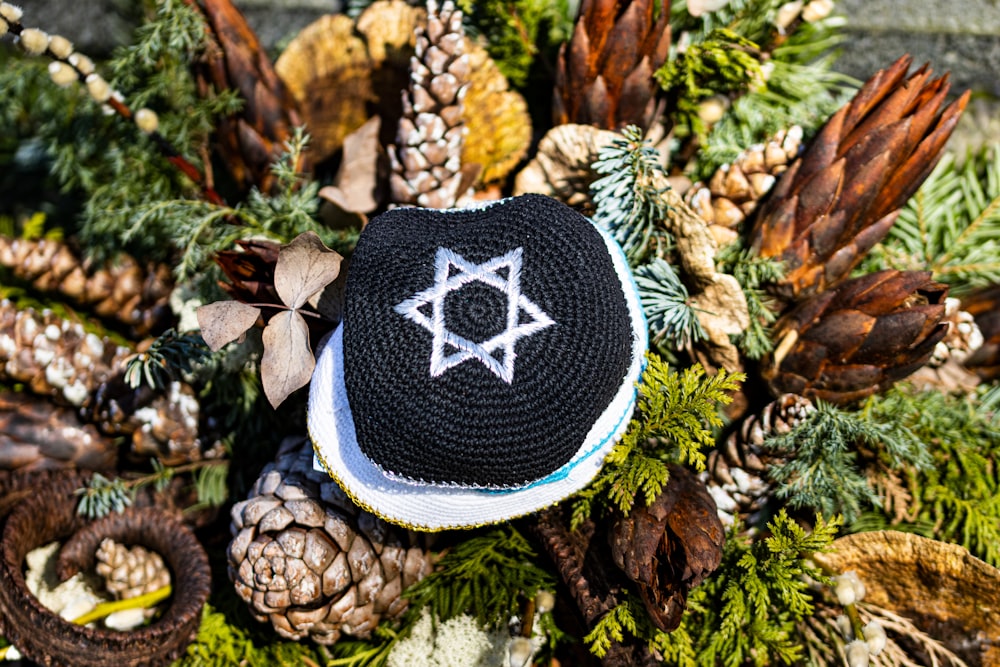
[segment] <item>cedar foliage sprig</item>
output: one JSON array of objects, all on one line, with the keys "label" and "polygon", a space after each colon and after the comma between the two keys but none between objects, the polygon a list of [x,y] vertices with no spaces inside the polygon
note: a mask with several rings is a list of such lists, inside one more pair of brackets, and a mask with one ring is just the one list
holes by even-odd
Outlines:
[{"label": "cedar foliage sprig", "polygon": [[772,308],[773,300],[764,289],[765,285],[779,281],[783,278],[784,272],[782,263],[776,259],[759,257],[752,250],[743,248],[740,241],[725,247],[720,253],[717,259],[720,268],[723,272],[733,275],[739,283],[746,298],[750,322],[746,330],[737,335],[735,341],[743,354],[750,359],[760,359],[774,348],[769,325],[775,321],[776,315]]},{"label": "cedar foliage sprig", "polygon": [[670,238],[662,224],[668,208],[662,196],[666,186],[656,184],[667,175],[659,160],[659,153],[643,136],[640,128],[631,124],[621,131],[621,136],[599,151],[597,160],[592,165],[594,172],[605,175],[591,184],[591,191],[596,209],[593,218],[594,223],[609,232],[623,249],[632,266],[640,265],[656,245],[661,252],[670,246]]},{"label": "cedar foliage sprig", "polygon": [[[984,389],[982,400],[953,396],[933,391],[915,392],[904,386],[870,398],[863,409],[864,416],[873,423],[904,422],[916,441],[927,444],[933,465],[909,468],[903,482],[912,499],[911,506],[893,514],[904,514],[907,518],[891,527],[919,533],[927,537],[960,544],[978,557],[994,565],[1000,565],[1000,471],[996,463],[1000,454],[1000,422]],[[886,513],[885,523],[892,518]]]},{"label": "cedar foliage sprig", "polygon": [[691,591],[680,627],[670,633],[662,632],[648,623],[648,617],[629,597],[605,615],[584,640],[599,658],[615,640],[619,642],[628,634],[646,642],[663,656],[665,663],[682,667],[714,667],[719,664],[732,665],[796,664],[802,657],[804,641],[795,634],[796,624],[813,613],[813,598],[809,580],[827,584],[828,578],[808,560],[811,554],[828,549],[842,522],[839,516],[828,521],[819,515],[812,530],[808,532],[781,510],[768,525],[768,537],[753,542],[740,534],[740,526],[734,526],[727,536],[720,566],[712,576]]},{"label": "cedar foliage sprig", "polygon": [[849,522],[855,520],[866,509],[880,502],[869,484],[859,457],[859,449],[863,447],[873,450],[887,468],[899,470],[907,466],[922,470],[931,464],[928,446],[903,425],[898,416],[888,419],[869,420],[861,413],[847,412],[825,402],[818,402],[816,410],[788,433],[766,439],[762,447],[775,453],[784,460],[768,470],[768,478],[777,485],[776,496],[787,501],[791,508],[813,508],[825,517],[841,515]]},{"label": "cedar foliage sprig", "polygon": [[703,41],[689,45],[684,51],[666,62],[654,75],[661,88],[675,101],[676,109],[673,115],[676,130],[682,136],[693,136],[703,139],[708,131],[699,113],[699,104],[712,96],[723,94],[741,94],[747,91],[753,83],[762,78],[759,48],[755,43],[725,28],[713,31]]},{"label": "cedar foliage sprig", "polygon": [[934,279],[949,284],[953,295],[974,288],[1000,282],[1000,145],[995,145],[970,156],[961,164],[952,153],[946,153],[928,178],[903,209],[882,245],[874,250],[873,256],[885,266],[907,270],[931,270]]},{"label": "cedar foliage sprig", "polygon": [[527,83],[530,70],[539,52],[539,42],[560,43],[566,39],[572,31],[572,21],[567,0],[487,0],[483,1],[459,0],[455,3],[461,10],[467,25],[467,34],[474,38],[478,35],[484,37],[487,51],[502,73],[514,87],[521,88]]},{"label": "cedar foliage sprig", "polygon": [[803,127],[809,135],[837,110],[859,85],[857,81],[832,69],[836,58],[836,48],[843,40],[842,29],[844,22],[840,17],[828,17],[820,21],[799,24],[780,46],[771,51],[766,68],[766,77],[754,83],[745,94],[737,98],[722,119],[711,128],[695,158],[694,177],[707,180],[721,165],[731,163],[746,147],[764,142],[778,132],[796,125]]},{"label": "cedar foliage sprig", "polygon": [[575,528],[591,515],[595,504],[612,506],[628,515],[637,499],[648,505],[652,504],[669,479],[668,463],[679,463],[704,471],[706,456],[701,450],[714,442],[714,430],[723,424],[717,408],[732,401],[731,392],[735,392],[745,377],[743,373],[729,373],[722,369],[712,376],[706,376],[704,368],[699,364],[689,366],[679,373],[655,355],[649,354],[638,393],[637,411],[625,434],[609,455],[599,475],[589,487],[577,495],[573,507],[571,526]]},{"label": "cedar foliage sprig", "polygon": [[252,667],[322,664],[314,645],[310,643],[276,639],[272,634],[266,636],[258,629],[241,601],[236,601],[232,609],[220,610],[210,601],[203,607],[202,616],[197,635],[187,647],[183,655],[174,663],[174,667],[224,667],[230,665],[245,665]]},{"label": "cedar foliage sprig", "polygon": [[673,350],[680,350],[707,337],[694,308],[688,303],[689,293],[672,266],[664,259],[658,257],[636,269],[634,275],[643,308],[654,342],[663,342]]},{"label": "cedar foliage sprig", "polygon": [[422,609],[428,608],[434,617],[444,621],[468,612],[484,627],[497,627],[519,612],[521,599],[533,599],[539,590],[553,590],[556,581],[552,573],[536,565],[540,558],[526,538],[511,525],[507,524],[459,542],[441,558],[434,571],[409,588],[404,594],[411,603],[407,616],[415,621]]}]

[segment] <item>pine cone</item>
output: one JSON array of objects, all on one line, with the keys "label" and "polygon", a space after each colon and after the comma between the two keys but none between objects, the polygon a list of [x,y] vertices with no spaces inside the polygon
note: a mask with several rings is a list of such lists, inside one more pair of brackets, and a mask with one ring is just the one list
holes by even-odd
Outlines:
[{"label": "pine cone", "polygon": [[392,526],[354,505],[327,474],[313,470],[313,452],[309,443],[294,438],[284,444],[275,462],[265,467],[247,499],[232,507],[232,530],[234,537],[228,548],[229,572],[237,592],[250,606],[251,612],[259,621],[269,621],[280,635],[297,640],[308,636],[320,644],[333,644],[342,634],[366,638],[381,620],[395,618],[404,611],[408,603],[399,594],[431,571],[432,561],[417,535]]},{"label": "pine cone", "polygon": [[21,393],[0,392],[0,469],[24,471],[62,468],[72,466],[93,470],[113,470],[117,463],[117,445],[113,439],[102,436],[93,425],[81,423],[74,411]]},{"label": "pine cone", "polygon": [[746,417],[719,447],[709,453],[706,472],[701,475],[717,504],[720,518],[728,527],[738,515],[751,527],[758,523],[756,513],[765,507],[773,487],[767,476],[767,469],[776,462],[773,456],[763,450],[762,445],[770,437],[787,433],[804,421],[816,408],[809,399],[793,394],[784,394],[765,406],[760,412]]},{"label": "pine cone", "polygon": [[471,187],[479,168],[460,164],[464,139],[463,102],[470,75],[469,59],[466,53],[461,13],[450,0],[444,2],[439,11],[436,0],[429,0],[426,27],[417,29],[415,53],[411,60],[411,83],[409,91],[403,91],[403,109],[397,134],[397,145],[388,147],[392,169],[390,177],[391,196],[394,203],[442,209],[463,205],[471,195]]},{"label": "pine cone", "polygon": [[754,145],[739,154],[732,163],[723,165],[716,170],[708,184],[697,182],[685,194],[685,200],[698,215],[705,221],[720,247],[733,242],[739,233],[735,230],[756,208],[759,202],[772,188],[777,178],[801,152],[803,132],[801,126],[794,126],[786,131],[781,131],[765,144]]},{"label": "pine cone", "polygon": [[555,125],[570,123],[594,125],[603,129],[618,130],[632,123],[646,131],[654,120],[657,86],[653,73],[665,62],[669,50],[671,35],[669,26],[670,2],[665,0],[654,18],[657,3],[653,0],[583,0],[573,34],[568,42],[561,47],[556,66],[553,116]]},{"label": "pine cone", "polygon": [[66,244],[61,241],[12,239],[0,235],[0,265],[10,269],[16,278],[30,282],[34,288],[44,292],[58,292],[71,303],[87,308],[100,317],[119,322],[130,328],[130,335],[135,338],[159,334],[168,327],[172,318],[169,300],[173,286],[170,270],[167,266],[150,264],[142,267],[134,258],[124,254],[100,266],[83,259]]},{"label": "pine cone", "polygon": [[128,348],[114,344],[109,338],[86,332],[82,324],[61,318],[48,310],[40,312],[30,308],[18,309],[10,300],[0,300],[0,379],[25,384],[33,393],[50,397],[58,403],[78,407],[84,405],[99,386],[113,377],[131,352]]},{"label": "pine cone", "polygon": [[1000,285],[994,285],[974,291],[962,299],[962,309],[972,315],[983,339],[982,343],[965,361],[965,365],[986,381],[992,381],[1000,378]]},{"label": "pine cone", "polygon": [[716,506],[709,492],[692,472],[680,466],[671,465],[668,484],[650,506],[638,502],[628,516],[620,516],[614,521],[609,538],[614,561],[636,585],[648,612],[660,630],[670,632],[679,626],[689,592],[715,570],[721,562],[725,532],[716,512]]},{"label": "pine cone", "polygon": [[202,441],[198,434],[199,406],[193,389],[181,383],[172,383],[167,394],[157,394],[146,388],[133,389],[123,381],[124,363],[133,351],[110,340],[85,331],[81,323],[62,318],[47,310],[39,312],[31,308],[18,309],[8,299],[0,302],[0,380],[24,383],[31,392],[51,398],[57,405],[76,407],[82,420],[96,424],[105,435],[132,435],[134,453],[144,458],[156,455],[166,466],[221,455],[221,443]]},{"label": "pine cone", "polygon": [[[291,129],[303,124],[295,101],[274,69],[267,53],[239,10],[228,0],[201,0],[200,6],[217,44],[207,52],[204,63],[197,67],[199,87],[203,95],[210,95],[210,86],[217,90],[236,89],[246,104],[238,115],[220,119],[216,127],[219,150],[230,172],[241,188],[256,186],[264,192],[270,191],[274,181],[270,168],[284,150],[284,144],[291,136]],[[305,165],[298,165],[300,172],[306,169]]]},{"label": "pine cone", "polygon": [[945,314],[942,322],[948,325],[947,332],[942,340],[938,342],[927,364],[908,377],[908,383],[921,390],[935,390],[947,393],[968,394],[975,391],[979,383],[979,378],[972,372],[966,368],[965,363],[972,353],[983,345],[984,340],[972,314],[961,309],[961,300],[950,297],[945,300]]},{"label": "pine cone", "polygon": [[936,345],[947,333],[948,325],[943,321],[947,286],[931,281],[929,272],[886,270],[849,280],[840,287],[805,301],[777,322],[773,333],[778,348],[763,362],[762,373],[775,394],[792,393],[841,405],[883,390],[912,373],[928,361]]},{"label": "pine cone", "polygon": [[159,554],[139,545],[128,547],[109,538],[103,538],[95,554],[96,561],[95,568],[98,575],[103,578],[107,590],[115,600],[128,599],[159,590],[171,583],[170,573]]},{"label": "pine cone", "polygon": [[785,278],[773,288],[777,296],[794,302],[815,295],[845,279],[872,246],[885,236],[902,207],[934,167],[968,99],[968,93],[941,111],[950,86],[946,76],[930,81],[931,71],[926,65],[904,79],[912,59],[903,57],[887,70],[881,71],[869,80],[854,97],[827,122],[799,160],[785,172],[759,211],[750,237],[751,245],[763,257],[777,257],[785,262]]}]

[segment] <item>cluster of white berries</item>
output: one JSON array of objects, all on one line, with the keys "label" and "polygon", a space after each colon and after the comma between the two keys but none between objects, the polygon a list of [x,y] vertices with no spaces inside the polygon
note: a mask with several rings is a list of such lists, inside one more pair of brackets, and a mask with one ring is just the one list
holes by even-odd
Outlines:
[{"label": "cluster of white berries", "polygon": [[[879,621],[872,620],[862,628],[861,637],[857,637],[850,619],[844,614],[836,619],[837,626],[843,636],[848,642],[845,648],[846,661],[849,667],[868,667],[871,657],[877,657],[886,646],[888,636]],[[854,570],[844,573],[834,578],[834,591],[840,603],[846,607],[861,601],[865,597],[866,588]]]},{"label": "cluster of white berries", "polygon": [[[0,2],[0,37],[10,32],[14,32],[22,49],[30,55],[40,55],[47,54],[53,58],[48,68],[51,80],[58,86],[66,87],[82,80],[90,96],[98,103],[105,104],[113,99],[119,104],[123,104],[122,96],[96,71],[93,61],[83,54],[75,52],[72,42],[60,35],[50,35],[44,31],[36,28],[23,28],[20,24],[23,12],[20,7],[6,2]],[[133,120],[142,132],[152,134],[158,130],[158,117],[152,110],[144,108],[133,113]]]},{"label": "cluster of white berries", "polygon": [[799,0],[794,0],[781,5],[778,9],[773,23],[783,31],[798,18],[808,23],[812,23],[827,17],[832,12],[834,5],[834,0],[813,0],[806,2]]}]

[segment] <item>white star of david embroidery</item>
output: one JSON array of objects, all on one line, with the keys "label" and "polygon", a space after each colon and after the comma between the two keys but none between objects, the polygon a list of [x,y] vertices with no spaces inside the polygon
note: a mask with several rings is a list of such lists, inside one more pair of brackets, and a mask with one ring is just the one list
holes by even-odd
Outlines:
[{"label": "white star of david embroidery", "polygon": [[[523,249],[518,248],[481,264],[469,262],[452,250],[441,247],[436,252],[434,285],[397,304],[393,310],[433,333],[430,363],[430,374],[436,377],[453,367],[469,359],[476,359],[509,385],[513,380],[516,341],[555,324],[553,320],[525,295],[521,293],[520,283]],[[448,330],[445,320],[444,304],[446,296],[475,281],[479,281],[500,291],[507,297],[506,328],[498,334],[482,342],[471,341]],[[430,318],[419,309],[428,304],[432,305]],[[494,354],[498,349],[503,353],[498,360]],[[448,347],[458,350],[446,355]],[[506,278],[498,273],[506,268]],[[453,266],[458,272],[450,274]]]}]

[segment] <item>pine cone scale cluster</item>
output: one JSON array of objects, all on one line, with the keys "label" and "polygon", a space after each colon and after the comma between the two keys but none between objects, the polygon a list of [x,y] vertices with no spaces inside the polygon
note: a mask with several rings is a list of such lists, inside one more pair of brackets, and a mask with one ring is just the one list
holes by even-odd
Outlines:
[{"label": "pine cone scale cluster", "polygon": [[911,60],[906,56],[868,80],[852,101],[829,119],[797,163],[782,176],[768,200],[759,211],[749,240],[761,256],[782,259],[786,266],[786,277],[774,286],[774,293],[790,302],[806,299],[842,282],[862,258],[889,231],[899,211],[939,159],[941,151],[967,101],[967,94],[942,109],[950,85],[946,76],[931,80],[931,70],[925,66],[907,77]]},{"label": "pine cone scale cluster", "polygon": [[557,124],[571,123],[588,124],[607,129],[618,129],[632,123],[648,129],[653,119],[657,86],[652,73],[666,61],[670,45],[669,2],[665,2],[654,21],[655,2],[648,0],[625,3],[620,0],[584,0],[571,39],[561,50],[557,64],[553,113]]},{"label": "pine cone scale cluster", "polygon": [[887,270],[855,278],[798,306],[776,324],[774,333],[779,346],[765,363],[763,373],[776,393],[792,393],[840,404],[859,399],[886,388],[926,364],[937,344],[949,330],[944,321],[947,286],[931,281],[929,272],[904,272]]}]

